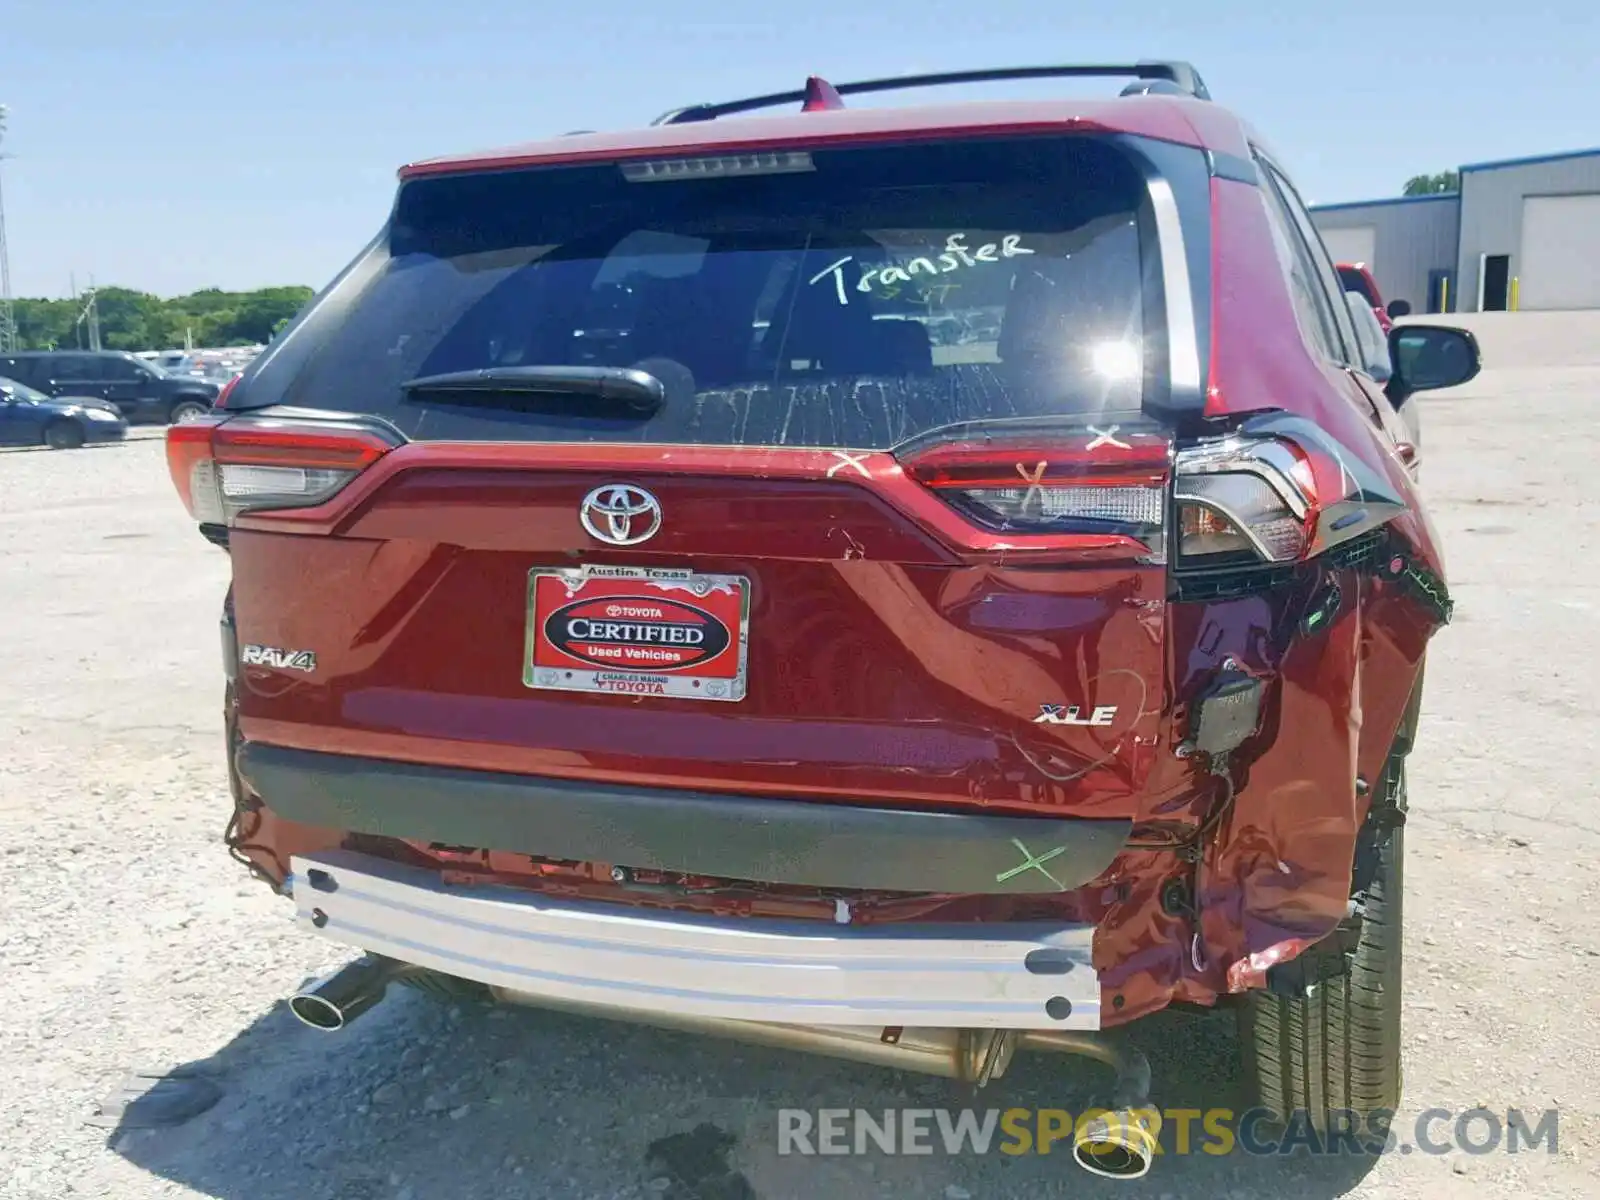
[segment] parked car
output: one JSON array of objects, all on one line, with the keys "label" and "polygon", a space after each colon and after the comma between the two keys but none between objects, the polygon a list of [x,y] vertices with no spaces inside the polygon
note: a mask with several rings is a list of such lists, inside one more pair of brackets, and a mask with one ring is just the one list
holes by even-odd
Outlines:
[{"label": "parked car", "polygon": [[0,355],[0,372],[51,396],[86,396],[110,401],[130,423],[182,423],[207,414],[221,388],[208,380],[173,377],[133,354],[115,351],[70,351],[21,351]]},{"label": "parked car", "polygon": [[[1364,293],[1356,290],[1347,290],[1344,294],[1366,374],[1375,382],[1388,387],[1394,373],[1393,357],[1398,353],[1410,362],[1405,373],[1410,378],[1418,378],[1416,364],[1412,358],[1413,342],[1403,337],[1394,337],[1383,326]],[[1422,441],[1419,405],[1406,403],[1397,406],[1404,433],[1396,438],[1396,454],[1407,466],[1414,478],[1418,478]],[[1419,340],[1425,348],[1430,342],[1428,335]]]},{"label": "parked car", "polygon": [[[232,556],[224,617],[231,848],[318,933],[368,955],[290,1001],[307,1025],[341,1029],[396,982],[686,1028],[988,1083],[1024,1048],[1096,1056],[1119,1072],[1106,1119],[1073,1130],[1075,1159],[1091,1172],[1135,1177],[1150,1167],[1149,1073],[1124,1027],[1174,1004],[1237,1007],[1252,1103],[1329,1128],[1346,1109],[1374,1122],[1400,1098],[1404,764],[1416,732],[1426,642],[1451,612],[1439,551],[1398,448],[1411,395],[1475,375],[1478,347],[1466,331],[1412,324],[1406,369],[1374,379],[1333,264],[1278,159],[1183,63],[874,80],[678,110],[644,132],[564,138],[404,167],[390,226],[201,420],[167,433],[172,480],[202,532]],[[1123,97],[901,109],[844,107],[849,94],[1021,75],[1138,76]],[[766,119],[723,119],[778,104],[802,110]]]},{"label": "parked car", "polygon": [[1370,306],[1385,334],[1392,328],[1394,319],[1410,315],[1412,307],[1408,301],[1397,299],[1386,305],[1370,269],[1363,263],[1341,263],[1336,265],[1339,277],[1346,291],[1357,294]]},{"label": "parked car", "polygon": [[43,445],[56,449],[72,449],[88,444],[123,440],[128,424],[119,414],[97,399],[67,397],[53,398],[10,378],[0,376],[0,445],[16,446]]},{"label": "parked car", "polygon": [[161,352],[146,352],[137,356],[150,361],[166,374],[183,379],[193,379],[223,384],[244,369],[255,356],[255,351],[249,347],[219,351],[198,351],[191,353],[179,351]]}]

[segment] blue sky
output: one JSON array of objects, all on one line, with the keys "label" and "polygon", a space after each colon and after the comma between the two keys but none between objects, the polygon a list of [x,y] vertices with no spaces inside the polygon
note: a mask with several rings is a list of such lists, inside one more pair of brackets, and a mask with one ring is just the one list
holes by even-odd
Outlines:
[{"label": "blue sky", "polygon": [[[325,282],[379,226],[391,198],[396,166],[415,157],[535,139],[577,128],[630,128],[678,104],[798,86],[811,71],[839,80],[927,70],[1165,56],[1193,60],[1218,99],[1250,117],[1279,152],[1312,202],[1396,195],[1407,176],[1470,162],[1600,145],[1600,6],[1593,0],[1386,0],[1172,3],[1094,0],[801,0],[795,3],[712,0],[433,0],[0,0],[0,101],[12,109],[2,175],[16,295],[66,295],[70,277],[176,295],[194,288]],[[1040,93],[1034,84],[983,96]]]}]

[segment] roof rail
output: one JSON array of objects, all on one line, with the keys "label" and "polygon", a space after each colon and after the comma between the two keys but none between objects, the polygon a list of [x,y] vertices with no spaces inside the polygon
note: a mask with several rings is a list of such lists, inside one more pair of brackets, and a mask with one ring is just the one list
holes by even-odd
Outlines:
[{"label": "roof rail", "polygon": [[[1196,70],[1188,62],[1145,60],[1133,64],[1113,65],[1067,65],[987,69],[894,77],[834,85],[830,90],[839,97],[855,94],[982,82],[1045,78],[1090,77],[1132,77],[1139,80],[1162,81],[1186,96],[1204,100],[1212,98]],[[805,89],[768,94],[720,103],[701,103],[673,110],[656,119],[652,125],[667,125],[709,120],[738,113],[789,104],[804,103],[817,97],[817,85],[828,86],[814,76]]]}]

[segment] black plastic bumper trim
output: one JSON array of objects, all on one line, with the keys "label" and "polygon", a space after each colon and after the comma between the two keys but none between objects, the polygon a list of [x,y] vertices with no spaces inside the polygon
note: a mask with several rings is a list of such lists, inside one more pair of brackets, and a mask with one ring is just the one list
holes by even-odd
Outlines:
[{"label": "black plastic bumper trim", "polygon": [[670,789],[652,789],[427,766],[246,743],[239,751],[238,770],[270,809],[290,821],[365,834],[767,883],[858,890],[961,894],[1038,894],[1074,889],[1095,879],[1110,865],[1128,838],[1131,822],[944,813]]}]

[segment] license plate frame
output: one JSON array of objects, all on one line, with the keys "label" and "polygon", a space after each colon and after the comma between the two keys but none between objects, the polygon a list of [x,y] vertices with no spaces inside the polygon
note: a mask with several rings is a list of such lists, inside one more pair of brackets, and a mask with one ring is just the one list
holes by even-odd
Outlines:
[{"label": "license plate frame", "polygon": [[529,571],[525,613],[524,685],[529,689],[733,702],[744,700],[747,691],[750,582],[746,576],[699,573],[688,570],[587,565],[568,568],[535,568]]}]

